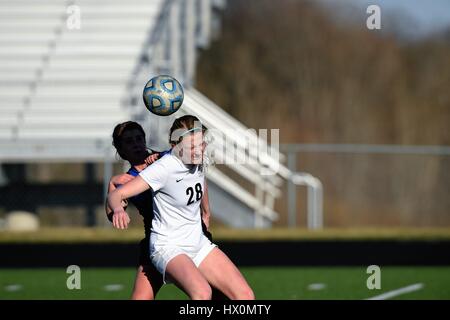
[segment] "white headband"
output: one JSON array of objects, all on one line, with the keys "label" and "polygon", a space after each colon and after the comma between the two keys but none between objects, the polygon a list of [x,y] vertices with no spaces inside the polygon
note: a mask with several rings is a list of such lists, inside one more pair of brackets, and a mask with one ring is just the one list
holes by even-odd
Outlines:
[{"label": "white headband", "polygon": [[187,133],[195,131],[202,130],[202,128],[200,127],[194,127],[194,128],[184,131],[183,133],[178,136],[176,140],[175,141],[173,136],[172,138],[173,133],[177,131],[178,130],[173,131],[171,136],[170,139],[171,142],[178,142],[180,138],[187,134]]}]

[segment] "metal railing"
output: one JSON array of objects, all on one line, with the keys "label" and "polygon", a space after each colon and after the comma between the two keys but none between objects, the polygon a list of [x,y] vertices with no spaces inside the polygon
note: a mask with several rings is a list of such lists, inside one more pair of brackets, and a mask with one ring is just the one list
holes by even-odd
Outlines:
[{"label": "metal railing", "polygon": [[320,180],[310,174],[302,172],[295,172],[288,183],[288,206],[289,226],[292,227],[296,226],[295,218],[297,205],[296,202],[295,186],[307,186],[307,228],[312,230],[317,229],[323,229],[323,187]]},{"label": "metal railing", "polygon": [[[157,147],[164,144],[167,129],[173,117],[155,117],[142,108],[142,87],[151,74],[168,73],[180,80],[185,88],[185,96],[184,107],[178,112],[198,115],[209,128],[215,128],[220,130],[232,128],[248,129],[193,88],[196,50],[198,46],[206,46],[209,42],[211,19],[211,13],[214,3],[209,0],[198,0],[199,5],[195,6],[195,1],[175,0],[168,0],[164,4],[156,26],[149,35],[143,50],[143,54],[128,85],[130,96],[124,104],[129,106],[136,119],[144,123],[146,131],[150,132],[150,144]],[[279,196],[280,177],[274,176],[272,180],[258,174],[265,166],[256,158],[253,166],[239,165],[228,166],[240,177],[249,182],[255,186],[255,193],[252,194],[216,168],[210,172],[210,178],[228,193],[233,195],[244,204],[255,210],[255,228],[263,225],[260,219],[276,220],[278,215],[273,209],[274,197]],[[241,136],[234,136],[231,141],[241,146],[237,149],[241,155],[247,152],[251,154],[245,145],[241,145]],[[259,142],[257,136],[251,136],[251,149]],[[219,157],[226,158],[227,154],[220,154]],[[106,169],[105,176],[111,169]]]},{"label": "metal railing", "polygon": [[437,146],[388,145],[352,144],[285,144],[281,146],[281,150],[287,154],[287,164],[290,171],[294,173],[288,183],[288,225],[291,227],[297,227],[297,202],[296,187],[300,185],[307,185],[308,189],[307,200],[307,211],[307,226],[311,229],[319,229],[323,227],[323,189],[321,181],[307,173],[297,172],[297,154],[314,153],[347,154],[354,154],[365,155],[369,154],[384,155],[415,155],[438,156],[450,156],[450,146]]}]

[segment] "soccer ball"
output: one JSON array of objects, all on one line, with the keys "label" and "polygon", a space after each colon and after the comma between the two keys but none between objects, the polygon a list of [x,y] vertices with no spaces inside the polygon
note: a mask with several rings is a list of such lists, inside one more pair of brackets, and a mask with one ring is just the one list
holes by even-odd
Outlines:
[{"label": "soccer ball", "polygon": [[183,102],[184,96],[184,92],[180,83],[173,77],[166,75],[159,75],[149,80],[145,86],[143,92],[143,99],[147,109],[154,114],[162,116],[167,116],[172,114],[180,108]]}]

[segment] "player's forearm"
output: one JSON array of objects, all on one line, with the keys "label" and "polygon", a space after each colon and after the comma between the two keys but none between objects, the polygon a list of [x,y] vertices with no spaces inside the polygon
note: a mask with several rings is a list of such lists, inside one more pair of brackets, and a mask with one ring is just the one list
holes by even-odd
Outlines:
[{"label": "player's forearm", "polygon": [[[109,219],[109,217],[112,213],[113,212],[112,208],[108,205],[108,198],[106,198],[105,205],[105,212]],[[110,182],[108,186],[108,194],[116,189],[115,185],[114,184]]]},{"label": "player's forearm", "polygon": [[118,210],[123,211],[122,200],[125,205],[126,203],[126,199],[130,198],[139,194],[149,189],[150,187],[141,177],[137,177],[118,188],[108,194],[108,205],[114,212],[114,213]]},{"label": "player's forearm", "polygon": [[120,191],[120,189],[115,189],[115,190],[109,193],[107,199],[107,210],[112,210],[109,212],[114,212],[114,210],[121,208],[122,210],[121,202],[122,204],[123,197]]}]

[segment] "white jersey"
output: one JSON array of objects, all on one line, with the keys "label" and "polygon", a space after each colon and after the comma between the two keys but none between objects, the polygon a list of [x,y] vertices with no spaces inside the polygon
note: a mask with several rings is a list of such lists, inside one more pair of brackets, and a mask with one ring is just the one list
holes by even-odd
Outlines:
[{"label": "white jersey", "polygon": [[140,175],[148,184],[153,189],[153,207],[154,217],[152,223],[151,242],[152,246],[157,246],[172,245],[188,249],[199,246],[204,237],[202,232],[200,206],[202,196],[204,189],[204,174],[199,166],[195,165],[190,168],[172,153],[164,156],[142,171]]}]

